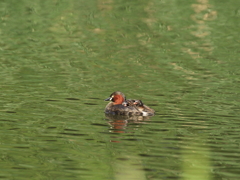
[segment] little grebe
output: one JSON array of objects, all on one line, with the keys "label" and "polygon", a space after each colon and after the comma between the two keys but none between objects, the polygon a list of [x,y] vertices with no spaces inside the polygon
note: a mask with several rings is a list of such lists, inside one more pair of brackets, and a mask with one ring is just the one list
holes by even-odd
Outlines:
[{"label": "little grebe", "polygon": [[125,95],[121,92],[120,91],[116,91],[111,94],[109,98],[105,99],[105,101],[111,101],[113,102],[109,102],[105,108],[105,113],[107,114],[126,115],[148,116],[150,116],[154,115],[155,111],[147,106],[143,104],[141,100],[134,100],[136,99],[130,100],[132,99],[126,100],[126,99]]}]

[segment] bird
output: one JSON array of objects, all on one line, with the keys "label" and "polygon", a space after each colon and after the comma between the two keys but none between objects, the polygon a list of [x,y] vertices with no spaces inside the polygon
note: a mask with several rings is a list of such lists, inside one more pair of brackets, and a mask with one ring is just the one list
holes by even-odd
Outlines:
[{"label": "bird", "polygon": [[107,114],[120,115],[147,116],[152,116],[155,114],[155,110],[154,110],[147,106],[140,100],[133,99],[129,99],[127,100],[125,95],[121,92],[119,91],[115,91],[104,101],[112,101],[108,103],[105,108],[105,113]]}]

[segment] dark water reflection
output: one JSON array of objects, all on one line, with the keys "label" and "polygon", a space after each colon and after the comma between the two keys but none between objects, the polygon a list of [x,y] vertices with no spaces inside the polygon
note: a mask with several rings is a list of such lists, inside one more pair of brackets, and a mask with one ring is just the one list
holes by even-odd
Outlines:
[{"label": "dark water reflection", "polygon": [[111,125],[111,129],[117,130],[119,130],[117,129],[122,130],[126,129],[127,125],[130,124],[137,124],[146,123],[146,121],[150,121],[151,116],[127,116],[115,115],[105,114],[106,118],[107,119],[109,124]]}]

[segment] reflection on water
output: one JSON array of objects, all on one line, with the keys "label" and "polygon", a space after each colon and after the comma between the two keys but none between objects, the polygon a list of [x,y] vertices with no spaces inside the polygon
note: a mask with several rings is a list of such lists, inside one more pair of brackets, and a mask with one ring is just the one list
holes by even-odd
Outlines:
[{"label": "reflection on water", "polygon": [[191,140],[182,147],[182,160],[183,164],[182,168],[182,175],[181,173],[182,180],[212,180],[211,175],[211,170],[210,154],[210,150],[206,145],[206,143],[204,143],[204,139],[198,138],[200,137],[196,137],[195,136],[194,141]]},{"label": "reflection on water", "polygon": [[126,155],[126,156],[119,158],[117,158],[113,165],[114,171],[114,176],[116,180],[127,180],[125,179],[134,180],[146,180],[147,178],[145,173],[143,170],[143,165],[141,160],[140,157],[136,156]]},{"label": "reflection on water", "polygon": [[[130,153],[119,155],[114,159],[116,159],[113,163],[114,172],[114,176],[116,180],[130,179],[143,180],[147,179],[144,170],[144,166],[142,160],[140,156],[136,156],[135,153],[134,153],[128,152]],[[135,125],[137,125],[145,123],[150,120],[151,116],[123,116],[117,115],[105,114],[105,116],[108,121],[109,125],[111,125],[110,130],[111,133],[120,133],[119,136],[115,136],[109,141],[112,142],[117,143],[121,143],[123,137],[121,137],[121,133],[134,133],[134,130],[136,130],[136,126],[133,130],[131,127],[128,127],[128,124]],[[129,137],[128,140],[130,140]]]},{"label": "reflection on water", "polygon": [[105,116],[108,120],[108,123],[111,125],[110,130],[111,128],[110,132],[117,133],[124,133],[129,132],[129,128],[127,128],[128,124],[142,124],[147,122],[145,121],[150,121],[151,116],[129,116],[117,115],[105,114]]}]

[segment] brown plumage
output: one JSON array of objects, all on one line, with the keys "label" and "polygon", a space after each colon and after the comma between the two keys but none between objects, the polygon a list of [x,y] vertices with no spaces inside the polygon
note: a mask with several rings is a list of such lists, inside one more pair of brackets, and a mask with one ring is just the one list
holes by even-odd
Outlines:
[{"label": "brown plumage", "polygon": [[136,99],[130,100],[132,99],[126,100],[126,99],[125,95],[121,92],[120,91],[116,91],[111,94],[109,98],[105,99],[105,101],[111,101],[113,102],[109,102],[105,108],[105,113],[107,114],[126,115],[148,116],[150,116],[154,115],[155,111],[149,107],[143,104],[141,100],[134,100]]}]

